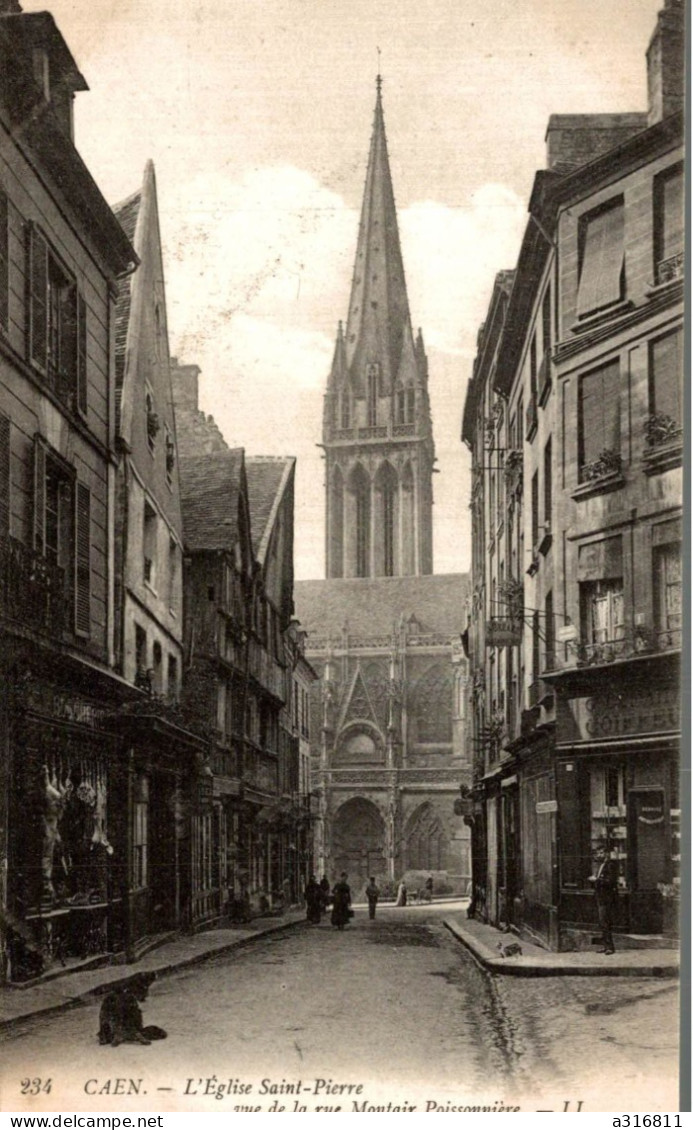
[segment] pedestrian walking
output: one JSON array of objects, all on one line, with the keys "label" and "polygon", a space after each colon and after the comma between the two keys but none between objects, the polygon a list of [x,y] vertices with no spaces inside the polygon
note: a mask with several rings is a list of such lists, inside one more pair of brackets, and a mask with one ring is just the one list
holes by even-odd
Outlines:
[{"label": "pedestrian walking", "polygon": [[424,885],[425,899],[428,902],[432,902],[433,898],[433,877],[429,876],[426,881]]},{"label": "pedestrian walking", "polygon": [[319,885],[321,896],[322,909],[324,913],[327,909],[330,901],[330,884],[326,875],[323,875],[320,881]]},{"label": "pedestrian walking", "polygon": [[611,858],[608,845],[597,844],[594,855],[595,863],[595,871],[590,880],[594,887],[599,925],[602,932],[602,945],[598,952],[612,955],[615,951],[612,929],[617,902],[618,872],[618,863]]},{"label": "pedestrian walking", "polygon": [[313,924],[319,924],[321,919],[322,901],[322,894],[321,889],[316,879],[315,875],[311,875],[309,880],[305,888],[306,912],[307,921]]},{"label": "pedestrian walking", "polygon": [[374,877],[370,877],[368,885],[365,892],[367,898],[369,911],[369,919],[375,919],[376,911],[376,906],[381,892],[376,884]]},{"label": "pedestrian walking", "polygon": [[407,904],[407,889],[405,881],[403,879],[399,884],[397,894],[396,903],[395,905],[399,907],[405,907]]},{"label": "pedestrian walking", "polygon": [[348,877],[346,872],[342,872],[339,880],[335,885],[332,892],[333,904],[331,919],[332,924],[342,931],[349,920],[353,915],[351,908],[351,891],[347,881]]}]

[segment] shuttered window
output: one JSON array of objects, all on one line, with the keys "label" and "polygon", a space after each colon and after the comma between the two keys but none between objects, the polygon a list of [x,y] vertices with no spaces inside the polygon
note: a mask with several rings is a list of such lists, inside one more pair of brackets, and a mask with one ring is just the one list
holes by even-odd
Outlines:
[{"label": "shuttered window", "polygon": [[34,494],[33,517],[33,542],[35,551],[43,556],[45,545],[45,513],[46,491],[46,450],[43,442],[38,436],[35,443],[34,458]]},{"label": "shuttered window", "polygon": [[623,295],[624,251],[624,218],[623,199],[619,198],[608,207],[584,217],[581,222],[581,268],[578,295],[578,316],[582,317],[600,310],[621,300]]},{"label": "shuttered window", "polygon": [[28,309],[27,327],[28,333],[28,354],[30,361],[43,372],[47,373],[48,361],[48,251],[46,242],[36,228],[30,225],[27,229],[27,257]]},{"label": "shuttered window", "polygon": [[91,545],[91,519],[90,492],[87,486],[78,482],[76,486],[75,503],[75,633],[88,637],[90,630],[90,607],[91,585],[90,553]]},{"label": "shuttered window", "polygon": [[68,409],[86,414],[87,404],[86,343],[86,305],[74,279],[68,275],[36,227],[28,225],[26,234],[27,250],[27,354],[33,365],[39,369],[48,385]]},{"label": "shuttered window", "polygon": [[655,272],[656,282],[661,283],[680,276],[677,265],[671,261],[682,255],[684,244],[684,183],[682,166],[679,165],[656,178],[654,189]]},{"label": "shuttered window", "polygon": [[0,188],[0,329],[7,331],[9,327],[9,212],[7,195]]},{"label": "shuttered window", "polygon": [[683,368],[683,333],[680,329],[650,343],[649,389],[650,413],[665,416],[678,425],[682,424]]},{"label": "shuttered window", "polygon": [[86,303],[82,295],[77,293],[77,332],[76,365],[77,407],[82,416],[87,414],[87,347],[86,324]]},{"label": "shuttered window", "polygon": [[10,527],[10,421],[8,417],[0,414],[0,539],[9,536]]},{"label": "shuttered window", "polygon": [[620,453],[620,428],[619,361],[615,360],[602,368],[579,378],[579,462],[581,473],[589,465],[599,460],[603,452],[608,451],[616,454]]}]

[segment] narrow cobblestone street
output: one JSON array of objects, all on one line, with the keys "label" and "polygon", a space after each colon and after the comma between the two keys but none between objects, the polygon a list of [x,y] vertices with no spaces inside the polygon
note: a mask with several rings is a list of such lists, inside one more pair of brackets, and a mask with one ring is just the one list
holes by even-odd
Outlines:
[{"label": "narrow cobblestone street", "polygon": [[[563,1109],[564,1102],[583,1102],[583,1110],[676,1110],[677,984],[653,979],[549,977],[526,980],[485,974],[442,925],[446,907],[381,908],[374,923],[361,908],[347,931],[302,925],[156,982],[144,1007],[145,1022],[165,1026],[169,1039],[149,1047],[127,1044],[114,1049],[97,1045],[98,1001],[41,1022],[34,1021],[12,1031],[3,1051],[2,1086],[4,1109],[20,1109],[22,1078],[52,1078],[52,1093],[32,1100],[31,1109],[194,1110],[267,1109],[275,1097],[292,1112],[296,1100],[313,1110],[323,1102],[352,1112],[354,1103],[408,1102],[425,1111],[427,1102],[469,1104],[502,1102],[528,1109]],[[364,1086],[361,1094],[333,1096],[324,1088],[315,1093],[315,1079]],[[302,1080],[302,1094],[262,1092],[263,1078],[277,1086]],[[251,1094],[228,1093],[228,1080],[254,1085]]]}]

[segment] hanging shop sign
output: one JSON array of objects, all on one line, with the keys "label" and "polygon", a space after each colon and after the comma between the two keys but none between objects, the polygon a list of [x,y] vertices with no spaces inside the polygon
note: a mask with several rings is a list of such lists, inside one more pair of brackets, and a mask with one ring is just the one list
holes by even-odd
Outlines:
[{"label": "hanging shop sign", "polygon": [[519,646],[522,638],[522,621],[512,617],[494,617],[486,621],[486,648],[496,647]]},{"label": "hanging shop sign", "polygon": [[535,810],[537,814],[545,814],[556,813],[558,810],[558,801],[552,798],[551,800],[537,801],[535,805]]}]

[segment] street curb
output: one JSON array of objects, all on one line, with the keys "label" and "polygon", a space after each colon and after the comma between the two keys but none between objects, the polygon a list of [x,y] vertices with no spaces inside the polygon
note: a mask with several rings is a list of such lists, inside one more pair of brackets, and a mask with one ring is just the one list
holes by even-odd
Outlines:
[{"label": "street curb", "polygon": [[487,971],[492,973],[520,977],[552,977],[556,976],[599,977],[649,977],[665,979],[675,979],[679,977],[679,968],[674,966],[637,966],[617,964],[587,966],[566,964],[550,960],[553,955],[547,954],[546,963],[527,957],[499,958],[491,955],[491,951],[468,934],[455,922],[449,919],[444,919],[443,924],[470,953],[475,960]]},{"label": "street curb", "polygon": [[[140,960],[120,967],[126,972],[123,976],[92,987],[56,1003],[50,1004],[43,1008],[32,1008],[21,1015],[0,1021],[0,1034],[35,1020],[51,1017],[58,1013],[76,1008],[90,1000],[128,983],[141,971]],[[256,932],[232,940],[221,946],[164,964],[155,970],[157,979],[168,976],[180,970],[201,964],[217,956],[224,955],[235,949],[244,948],[254,942],[292,927],[303,925],[306,918],[298,918],[293,920],[269,924]],[[104,965],[100,969],[113,969],[113,966]],[[157,951],[149,951],[148,955]]]}]

